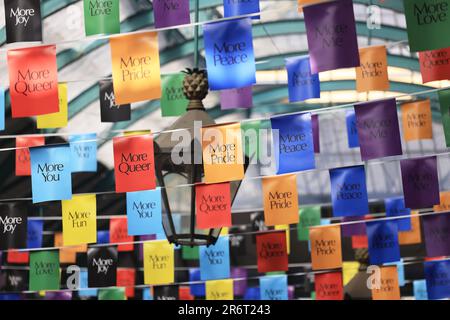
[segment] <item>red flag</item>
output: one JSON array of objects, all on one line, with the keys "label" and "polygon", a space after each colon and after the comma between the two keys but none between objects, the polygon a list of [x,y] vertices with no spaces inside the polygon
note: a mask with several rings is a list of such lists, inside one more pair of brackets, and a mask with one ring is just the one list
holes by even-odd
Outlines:
[{"label": "red flag", "polygon": [[133,298],[135,295],[135,269],[127,268],[119,268],[121,269],[117,269],[117,286],[120,287],[125,287],[125,293],[128,298]]},{"label": "red flag", "polygon": [[423,83],[440,80],[446,80],[450,79],[450,47],[447,48],[429,51],[425,51],[419,52],[420,70],[421,68],[422,79]]},{"label": "red flag", "polygon": [[231,203],[230,182],[225,183],[196,185],[196,221],[198,229],[206,229],[213,228],[228,227],[232,225],[231,218]]},{"label": "red flag", "polygon": [[151,134],[140,135],[119,137],[113,139],[114,149],[114,157],[116,188],[116,192],[120,193],[127,192],[155,189],[156,185],[155,175],[153,138]]},{"label": "red flag", "polygon": [[127,243],[125,244],[117,246],[118,251],[122,252],[125,251],[133,251],[134,247],[133,243],[134,237],[128,235],[127,222],[126,216],[125,218],[117,217],[119,218],[110,218],[110,243]]},{"label": "red flag", "polygon": [[59,111],[58,83],[56,52],[56,45],[42,46],[21,49],[9,50],[7,55],[9,71],[10,93],[11,97],[12,117],[16,118],[33,116],[60,112]]},{"label": "red flag", "polygon": [[267,232],[256,235],[257,256],[257,260],[258,272],[262,273],[278,271],[288,271],[288,259],[286,243],[286,234],[284,230],[283,231]]},{"label": "red flag", "polygon": [[29,147],[41,146],[45,145],[45,137],[41,136],[31,136],[27,137],[16,137],[16,162],[15,160],[16,167],[16,176],[31,176],[31,168]]},{"label": "red flag", "polygon": [[315,275],[315,284],[316,300],[343,300],[343,287],[342,272],[331,272],[329,273],[321,273]]},{"label": "red flag", "polygon": [[7,254],[7,263],[16,264],[30,263],[29,262],[29,252],[27,251],[22,251],[10,250]]}]

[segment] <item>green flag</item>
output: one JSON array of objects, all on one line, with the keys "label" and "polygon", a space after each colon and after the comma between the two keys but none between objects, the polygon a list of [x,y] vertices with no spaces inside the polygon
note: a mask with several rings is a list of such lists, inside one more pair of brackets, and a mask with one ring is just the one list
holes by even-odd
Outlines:
[{"label": "green flag", "polygon": [[98,300],[126,300],[125,289],[126,288],[109,288],[107,289],[99,289],[98,294]]},{"label": "green flag", "polygon": [[439,98],[442,121],[445,137],[447,147],[450,147],[450,89],[445,89],[447,90],[442,90],[438,92]]},{"label": "green flag", "polygon": [[84,0],[84,12],[85,30],[86,36],[101,34],[111,34],[120,33],[120,23],[119,4],[119,0]]},{"label": "green flag", "polygon": [[42,251],[40,252],[34,252],[30,253],[30,260],[29,289],[30,291],[51,290],[60,290],[60,272],[59,255],[59,251]]},{"label": "green flag", "polygon": [[173,116],[180,116],[185,113],[189,102],[185,96],[183,92],[183,81],[186,74],[180,73],[165,75],[162,76],[162,95],[160,101],[161,105],[162,117]]},{"label": "green flag", "polygon": [[254,159],[259,160],[260,152],[260,134],[261,121],[257,120],[251,121],[245,121],[241,123],[242,140],[244,144],[244,149],[245,155],[251,159],[256,158]]},{"label": "green flag", "polygon": [[298,239],[300,241],[309,241],[309,227],[315,226],[321,224],[321,210],[320,206],[312,206],[310,207],[306,207],[299,210],[300,217],[299,222],[297,229]]},{"label": "green flag", "polygon": [[450,38],[447,33],[450,29],[450,0],[404,0],[404,7],[407,25],[407,29],[410,49],[411,52],[440,49],[445,48],[450,46]]},{"label": "green flag", "polygon": [[199,248],[196,246],[192,247],[188,246],[182,246],[182,258],[185,260],[198,260],[199,258]]}]

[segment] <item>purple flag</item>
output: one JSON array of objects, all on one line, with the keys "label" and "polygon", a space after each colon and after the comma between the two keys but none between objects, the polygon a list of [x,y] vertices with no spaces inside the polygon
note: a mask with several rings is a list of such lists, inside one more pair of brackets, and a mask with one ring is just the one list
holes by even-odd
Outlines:
[{"label": "purple flag", "polygon": [[[345,237],[350,237],[355,236],[366,235],[366,226],[365,222],[359,222],[361,223],[344,224],[341,226],[342,234]],[[343,222],[346,222],[357,221],[361,220],[361,217],[344,217]]]},{"label": "purple flag", "polygon": [[251,108],[253,105],[252,86],[245,87],[233,89],[228,89],[220,91],[220,101],[222,110],[230,109],[243,108]]},{"label": "purple flag", "polygon": [[357,41],[353,4],[351,0],[336,0],[303,7],[309,51],[311,68],[311,73],[315,73],[342,68],[356,67],[360,65],[359,53]]},{"label": "purple flag", "polygon": [[355,105],[355,110],[359,143],[360,147],[361,157],[363,161],[384,157],[402,155],[402,150],[398,119],[396,103],[396,99],[388,99]]},{"label": "purple flag", "polygon": [[422,221],[424,230],[426,249],[428,257],[450,256],[450,213],[436,213],[436,214],[424,216],[422,217]]},{"label": "purple flag", "polygon": [[440,203],[438,174],[437,169],[437,159],[435,155],[431,157],[426,157],[414,159],[406,159],[400,161],[402,178],[403,190],[405,202],[405,207],[413,209],[424,208],[428,208]]},{"label": "purple flag", "polygon": [[319,123],[319,119],[318,115],[312,115],[311,118],[312,123],[313,141],[314,149],[314,153],[320,153],[320,142]]},{"label": "purple flag", "polygon": [[45,294],[45,300],[72,300],[72,292],[68,291],[47,291]]},{"label": "purple flag", "polygon": [[247,269],[244,268],[234,267],[231,270],[231,278],[236,279],[240,279],[238,280],[234,280],[234,295],[239,296],[244,296],[247,289]]},{"label": "purple flag", "polygon": [[153,3],[154,16],[155,24],[155,28],[162,28],[179,25],[188,24],[190,23],[190,17],[189,0],[154,0]]}]

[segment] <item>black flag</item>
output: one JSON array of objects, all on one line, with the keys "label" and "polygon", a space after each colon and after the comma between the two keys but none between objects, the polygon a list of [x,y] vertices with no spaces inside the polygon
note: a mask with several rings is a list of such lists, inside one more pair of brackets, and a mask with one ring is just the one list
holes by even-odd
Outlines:
[{"label": "black flag", "polygon": [[104,80],[99,82],[100,91],[99,100],[100,98],[101,116],[101,122],[112,122],[129,121],[131,118],[131,107],[129,104],[120,106],[116,105],[112,80]]},{"label": "black flag", "polygon": [[88,286],[92,288],[109,287],[116,286],[116,276],[117,270],[118,256],[117,247],[113,246],[103,247],[89,248],[88,253]]},{"label": "black flag", "polygon": [[166,286],[156,286],[152,289],[154,289],[154,300],[179,300],[179,289],[178,285],[170,285]]},{"label": "black flag", "polygon": [[22,249],[27,248],[27,227],[28,205],[21,203],[0,203],[0,250],[15,249]]},{"label": "black flag", "polygon": [[7,43],[22,42],[42,41],[42,34],[41,7],[40,0],[4,0]]}]

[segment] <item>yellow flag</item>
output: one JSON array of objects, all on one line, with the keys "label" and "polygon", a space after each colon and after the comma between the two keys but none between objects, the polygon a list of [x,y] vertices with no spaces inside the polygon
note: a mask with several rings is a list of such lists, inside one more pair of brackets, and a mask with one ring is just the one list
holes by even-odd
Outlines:
[{"label": "yellow flag", "polygon": [[287,253],[289,256],[290,252],[290,225],[277,225],[276,227],[275,225],[275,230],[285,230],[286,236],[286,243]]},{"label": "yellow flag", "polygon": [[43,115],[37,116],[37,129],[45,129],[62,128],[67,126],[68,120],[68,91],[66,82],[58,84],[59,108],[59,112]]},{"label": "yellow flag", "polygon": [[149,32],[147,33],[133,34],[110,38],[112,64],[113,84],[116,104],[119,105],[148,100],[159,99],[161,96],[161,84],[158,36],[157,32]]},{"label": "yellow flag", "polygon": [[174,246],[166,240],[159,241],[152,241],[144,243],[144,283],[148,285],[158,285],[172,283],[174,282]]},{"label": "yellow flag", "polygon": [[64,246],[69,246],[92,243],[96,243],[97,239],[96,197],[97,195],[74,195],[71,200],[62,200],[62,207],[63,229],[63,240]]},{"label": "yellow flag", "polygon": [[348,262],[343,262],[342,266],[343,278],[343,282],[344,286],[348,284],[353,277],[358,273],[360,265],[360,263],[356,261],[352,261]]},{"label": "yellow flag", "polygon": [[226,279],[228,280],[223,280],[207,281],[206,284],[206,300],[234,300],[233,287],[233,280],[231,279]]}]

